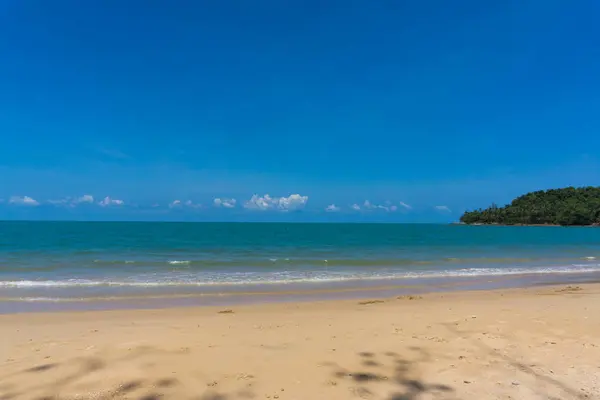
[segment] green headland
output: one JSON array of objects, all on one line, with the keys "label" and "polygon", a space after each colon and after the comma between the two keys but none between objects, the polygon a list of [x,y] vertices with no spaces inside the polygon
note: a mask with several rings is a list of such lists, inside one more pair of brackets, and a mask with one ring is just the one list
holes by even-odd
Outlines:
[{"label": "green headland", "polygon": [[538,191],[528,193],[515,198],[510,204],[500,207],[494,204],[487,208],[464,212],[459,221],[466,224],[528,225],[595,226],[600,225],[600,187],[591,187],[571,187]]}]

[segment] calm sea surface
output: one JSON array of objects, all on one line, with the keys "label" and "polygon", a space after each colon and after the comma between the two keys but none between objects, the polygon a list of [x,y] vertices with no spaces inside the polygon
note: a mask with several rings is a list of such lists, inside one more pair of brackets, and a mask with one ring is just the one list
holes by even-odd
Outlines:
[{"label": "calm sea surface", "polygon": [[32,222],[0,222],[0,300],[18,302],[47,302],[191,295],[221,295],[233,292],[260,292],[362,287],[372,285],[409,284],[468,278],[506,277],[519,275],[560,276],[600,272],[600,229],[588,228],[524,227],[498,227],[414,224],[277,224],[229,223]]}]

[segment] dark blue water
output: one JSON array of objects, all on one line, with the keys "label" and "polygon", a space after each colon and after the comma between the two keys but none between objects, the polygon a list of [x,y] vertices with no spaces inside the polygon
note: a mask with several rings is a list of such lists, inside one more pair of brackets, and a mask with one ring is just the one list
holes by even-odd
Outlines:
[{"label": "dark blue water", "polygon": [[69,222],[0,222],[0,298],[5,300],[50,301],[69,299],[186,294],[218,294],[233,290],[243,291],[262,290],[342,287],[404,282],[417,280],[533,274],[574,274],[600,271],[600,229],[588,228],[473,226],[412,224],[300,224]]}]

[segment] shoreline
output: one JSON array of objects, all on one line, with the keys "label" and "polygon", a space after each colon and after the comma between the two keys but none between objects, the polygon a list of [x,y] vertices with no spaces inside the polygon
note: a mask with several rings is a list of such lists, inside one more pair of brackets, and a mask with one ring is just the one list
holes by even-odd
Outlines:
[{"label": "shoreline", "polygon": [[19,400],[35,398],[72,399],[116,399],[238,400],[250,398],[292,400],[325,398],[335,400],[359,399],[386,400],[428,398],[474,400],[483,398],[536,400],[541,398],[598,399],[600,384],[597,362],[600,356],[600,284],[580,284],[480,291],[463,291],[363,300],[343,300],[243,305],[232,307],[184,307],[168,309],[61,312],[0,315],[0,334],[4,339],[0,347],[0,398]]},{"label": "shoreline", "polygon": [[352,284],[345,282],[330,284],[325,287],[319,286],[306,287],[290,285],[271,288],[261,288],[251,291],[210,292],[206,293],[183,292],[160,295],[147,295],[89,298],[66,298],[62,299],[35,297],[30,300],[26,298],[0,298],[0,315],[20,313],[118,310],[191,308],[217,306],[221,307],[248,304],[308,303],[316,301],[330,301],[359,300],[374,297],[388,298],[406,295],[417,295],[471,291],[489,292],[493,290],[600,282],[600,272],[575,272],[571,273],[543,273],[492,275],[469,277],[449,277],[442,279],[422,279],[414,278],[408,279],[359,281]]},{"label": "shoreline", "polygon": [[62,310],[56,311],[34,311],[23,313],[0,313],[0,322],[4,318],[39,317],[45,319],[60,315],[116,315],[130,315],[137,312],[152,314],[171,312],[175,314],[184,314],[188,312],[206,314],[216,313],[227,314],[231,311],[227,306],[234,306],[236,310],[252,311],[269,309],[276,310],[320,307],[329,305],[334,307],[342,305],[365,305],[391,303],[399,300],[448,299],[458,299],[465,300],[471,298],[497,298],[507,296],[527,296],[534,292],[539,295],[557,293],[577,294],[586,289],[600,294],[600,280],[592,281],[578,281],[558,283],[547,283],[525,286],[491,288],[487,289],[454,287],[454,290],[442,291],[428,291],[409,294],[389,293],[380,289],[368,296],[329,299],[323,298],[312,298],[304,300],[296,300],[265,302],[242,302],[231,304],[219,304],[172,306],[168,307],[122,308]]}]

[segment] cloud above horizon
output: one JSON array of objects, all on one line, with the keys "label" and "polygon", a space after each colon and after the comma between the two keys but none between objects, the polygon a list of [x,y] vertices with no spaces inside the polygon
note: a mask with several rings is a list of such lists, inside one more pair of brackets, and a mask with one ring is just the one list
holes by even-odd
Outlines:
[{"label": "cloud above horizon", "polygon": [[7,203],[13,205],[23,205],[34,206],[47,205],[67,207],[74,207],[81,205],[89,204],[90,205],[95,204],[103,207],[113,205],[124,205],[123,200],[114,199],[107,197],[97,203],[96,204],[93,195],[85,194],[79,197],[67,197],[60,199],[52,199],[41,201],[36,200],[29,196],[11,196]]},{"label": "cloud above horizon", "polygon": [[16,196],[11,196],[9,200],[9,204],[19,205],[30,206],[37,206],[41,204],[36,200],[28,196],[22,196],[24,197]]},{"label": "cloud above horizon", "polygon": [[413,207],[410,205],[404,202],[400,201],[399,204],[402,207],[407,210],[412,210]]},{"label": "cloud above horizon", "polygon": [[[321,212],[347,214],[350,219],[352,214],[377,215],[388,214],[391,221],[414,211],[413,206],[402,201],[390,201],[374,202],[367,199],[360,203],[341,205],[334,203],[315,203],[308,206],[309,196],[293,192],[287,196],[272,196],[268,193],[263,195],[255,194],[242,200],[231,197],[215,197],[202,199],[208,201],[209,207],[193,200],[186,200],[178,199],[160,202],[138,203],[133,199],[127,202],[123,200],[109,196],[97,198],[89,193],[78,196],[70,196],[60,199],[39,201],[29,196],[12,196],[4,202],[3,207],[14,206],[54,206],[58,208],[72,208],[81,207],[116,208],[144,210],[157,210],[179,212],[197,210],[205,213],[206,218],[219,217],[216,211],[220,209],[227,210],[241,209],[249,212],[254,211],[289,212],[306,209],[317,216]],[[452,215],[451,209],[443,204],[436,206],[429,206],[428,209],[441,218],[443,216],[448,217]],[[214,216],[209,215],[212,209],[216,212]],[[230,216],[235,216],[239,214],[233,213]],[[391,216],[396,213],[398,217]]]},{"label": "cloud above horizon", "polygon": [[97,204],[103,207],[116,206],[120,206],[124,205],[124,201],[122,200],[117,199],[113,199],[108,196],[101,201]]},{"label": "cloud above horizon", "polygon": [[237,200],[233,198],[215,198],[213,201],[214,206],[217,207],[227,208],[231,209],[236,207]]},{"label": "cloud above horizon", "polygon": [[[202,208],[202,204],[197,203],[192,202],[194,201],[188,200],[184,202],[180,200],[176,199],[168,204],[168,208],[172,209],[183,208]],[[158,204],[155,204],[151,207],[155,208],[160,206]]]},{"label": "cloud above horizon", "polygon": [[171,208],[175,208],[181,206],[181,201],[179,200],[175,200],[170,203],[169,203],[168,207]]},{"label": "cloud above horizon", "polygon": [[76,198],[68,197],[61,199],[56,200],[52,199],[44,202],[51,205],[59,206],[74,207],[81,204],[94,204],[94,196],[87,194]]},{"label": "cloud above horizon", "polygon": [[93,204],[94,202],[94,198],[92,195],[86,194],[78,198],[76,198],[73,202],[73,203],[78,204],[85,204],[85,203],[89,204]]},{"label": "cloud above horizon", "polygon": [[338,212],[342,209],[334,204],[329,204],[325,209],[326,212]]},{"label": "cloud above horizon", "polygon": [[[384,202],[384,204],[375,204],[366,199],[361,208],[358,204],[354,204],[350,207],[356,211],[365,210],[369,211],[378,210],[382,210],[388,212],[395,212],[398,210],[398,206],[389,201]],[[399,204],[408,209],[405,203],[401,202]]]},{"label": "cloud above horizon", "polygon": [[272,197],[268,194],[261,196],[255,194],[248,201],[244,203],[244,208],[252,210],[259,210],[264,211],[269,210],[284,211],[292,211],[301,209],[305,207],[308,201],[308,196],[303,196],[299,194],[292,194],[287,197]]}]

